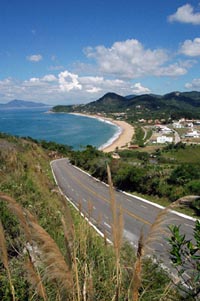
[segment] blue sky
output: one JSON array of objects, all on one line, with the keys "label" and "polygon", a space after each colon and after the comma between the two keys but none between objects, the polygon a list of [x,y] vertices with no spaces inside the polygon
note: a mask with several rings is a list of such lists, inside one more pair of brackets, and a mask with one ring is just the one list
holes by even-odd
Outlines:
[{"label": "blue sky", "polygon": [[151,93],[164,94],[173,91],[188,91],[195,90],[200,91],[200,2],[194,1],[132,0],[121,1],[115,0],[47,0],[1,0],[0,5],[0,102],[4,103],[16,98],[25,100],[40,101],[51,104],[68,104],[89,102],[97,99],[107,92],[115,92],[122,95]]}]

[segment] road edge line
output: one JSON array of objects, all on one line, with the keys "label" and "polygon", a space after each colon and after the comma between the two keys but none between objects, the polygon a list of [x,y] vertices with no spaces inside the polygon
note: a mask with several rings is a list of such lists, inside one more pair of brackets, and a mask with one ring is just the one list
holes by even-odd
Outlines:
[{"label": "road edge line", "polygon": [[[52,163],[55,161],[59,160],[61,159],[54,159],[56,160],[52,160],[50,163],[51,168],[54,180],[59,190],[60,194],[64,196],[69,203],[76,209],[87,222],[102,238],[105,238],[104,234],[96,227],[98,226],[96,226],[82,213],[79,209],[67,196],[68,195],[65,195],[59,186],[55,175],[52,167]],[[106,241],[111,244],[113,244],[111,240],[110,239],[106,237]]]},{"label": "road edge line", "polygon": [[[155,203],[143,198],[129,193],[121,190],[119,191],[133,198],[135,198],[143,202],[158,208],[163,210],[163,209],[167,208],[163,206]],[[199,219],[195,218],[194,218],[188,215],[181,213],[177,212],[179,211],[170,210],[168,211],[174,214],[189,220],[191,220],[195,222]],[[96,181],[98,181],[102,183],[108,187],[109,185],[106,183],[94,177],[87,172],[76,166],[69,163],[75,168],[84,173],[95,180]],[[67,158],[59,158],[61,159],[56,159],[50,162],[50,164],[54,161],[66,159]]]}]

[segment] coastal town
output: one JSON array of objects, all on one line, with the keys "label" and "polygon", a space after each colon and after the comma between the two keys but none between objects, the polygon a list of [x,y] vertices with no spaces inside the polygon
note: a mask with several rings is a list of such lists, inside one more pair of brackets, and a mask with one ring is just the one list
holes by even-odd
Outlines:
[{"label": "coastal town", "polygon": [[183,118],[177,121],[174,121],[168,125],[156,124],[152,126],[147,126],[147,128],[151,128],[153,133],[149,140],[146,142],[151,143],[155,143],[159,144],[168,143],[175,143],[175,144],[181,141],[181,142],[186,143],[200,143],[200,120],[190,120]]},{"label": "coastal town", "polygon": [[117,139],[110,145],[103,149],[103,151],[108,152],[114,151],[118,149],[136,149],[140,146],[135,142],[134,138],[135,132],[135,126],[140,127],[143,132],[143,146],[160,145],[165,145],[171,143],[176,144],[180,142],[187,144],[200,144],[200,119],[190,119],[182,118],[178,120],[174,120],[166,124],[161,121],[163,120],[148,120],[140,119],[137,124],[132,125],[125,121],[125,114],[119,113],[121,114],[113,114],[112,118],[105,117],[100,114],[95,115],[98,118],[104,118],[105,120],[109,120],[116,125],[121,128],[121,133]]}]

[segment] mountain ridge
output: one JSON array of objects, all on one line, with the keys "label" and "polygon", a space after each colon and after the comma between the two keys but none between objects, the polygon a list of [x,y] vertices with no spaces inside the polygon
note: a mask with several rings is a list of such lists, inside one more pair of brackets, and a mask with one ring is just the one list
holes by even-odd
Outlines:
[{"label": "mountain ridge", "polygon": [[0,104],[0,109],[14,109],[25,108],[23,109],[28,108],[36,108],[45,107],[49,107],[49,105],[39,102],[28,101],[15,99],[13,100],[12,100],[4,104]]},{"label": "mountain ridge", "polygon": [[64,105],[60,106],[58,105],[52,108],[52,112],[69,112],[92,113],[92,114],[101,113],[109,114],[122,112],[126,114],[128,118],[133,119],[140,119],[142,115],[142,117],[149,118],[153,117],[154,119],[158,117],[163,119],[187,117],[185,118],[200,118],[200,92],[197,91],[185,92],[174,91],[163,95],[147,94],[129,96],[122,96],[118,94],[112,92],[108,92],[98,99],[89,103],[80,105]]}]

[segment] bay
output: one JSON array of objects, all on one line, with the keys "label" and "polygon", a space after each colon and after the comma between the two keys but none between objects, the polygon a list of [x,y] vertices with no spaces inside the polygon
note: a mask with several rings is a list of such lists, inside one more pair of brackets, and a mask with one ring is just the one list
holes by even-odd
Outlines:
[{"label": "bay", "polygon": [[119,134],[119,128],[112,124],[95,118],[89,118],[84,116],[60,113],[49,113],[46,108],[34,109],[18,109],[0,110],[0,132],[1,132],[22,137],[30,137],[36,139],[56,142],[72,146],[74,150],[80,149],[89,144],[99,148],[103,145],[106,146],[110,144]]}]

